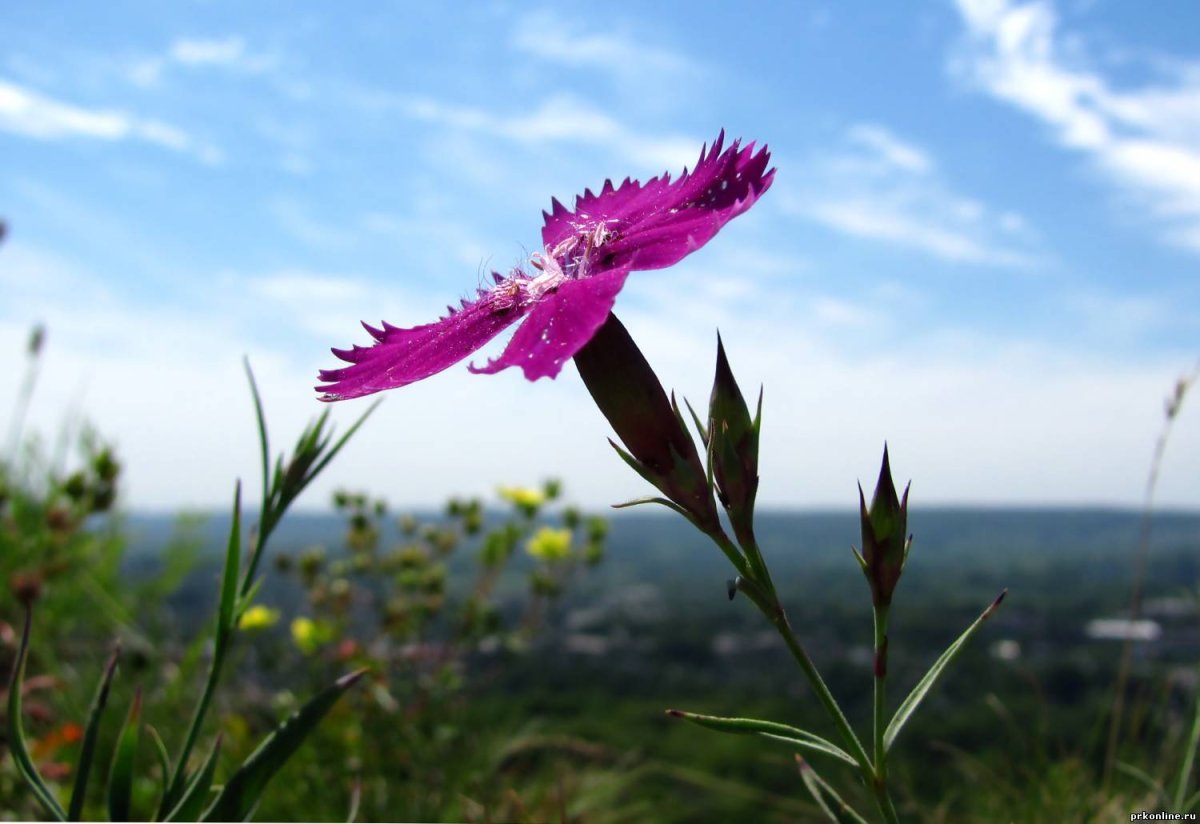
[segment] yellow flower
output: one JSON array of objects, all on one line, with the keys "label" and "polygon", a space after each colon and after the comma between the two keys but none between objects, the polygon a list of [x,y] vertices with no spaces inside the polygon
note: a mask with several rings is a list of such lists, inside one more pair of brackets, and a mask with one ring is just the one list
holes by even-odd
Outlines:
[{"label": "yellow flower", "polygon": [[543,491],[527,487],[521,487],[499,486],[498,491],[499,496],[521,508],[530,509],[535,509],[545,503],[546,497]]},{"label": "yellow flower", "polygon": [[243,630],[254,630],[267,628],[278,622],[280,615],[279,610],[260,605],[253,605],[241,615],[238,626]]},{"label": "yellow flower", "polygon": [[543,526],[528,541],[526,547],[529,554],[539,559],[549,561],[555,561],[567,558],[571,552],[572,534],[570,529],[563,528],[559,529]]},{"label": "yellow flower", "polygon": [[301,616],[294,619],[291,624],[291,632],[293,640],[302,653],[308,655],[316,651],[319,646],[329,640],[331,634],[329,628],[309,618]]}]

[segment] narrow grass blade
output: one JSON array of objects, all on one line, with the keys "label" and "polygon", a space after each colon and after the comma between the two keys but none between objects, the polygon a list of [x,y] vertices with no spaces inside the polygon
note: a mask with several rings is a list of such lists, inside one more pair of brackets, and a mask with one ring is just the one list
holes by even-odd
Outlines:
[{"label": "narrow grass blade", "polygon": [[259,517],[265,517],[269,493],[270,474],[269,469],[269,440],[263,407],[260,394],[248,358],[244,358],[244,367],[249,381],[254,404],[259,437],[262,479],[263,511]]},{"label": "narrow grass blade", "polygon": [[347,430],[337,441],[324,457],[311,469],[305,482],[305,486],[323,470],[333,459],[382,402],[382,398],[372,403],[366,410]]},{"label": "narrow grass blade", "polygon": [[1180,769],[1172,809],[1176,811],[1181,811],[1187,794],[1197,751],[1200,746],[1200,696],[1197,696],[1192,725],[1190,731],[1185,753]]},{"label": "narrow grass blade", "polygon": [[257,804],[267,783],[286,762],[346,690],[359,680],[367,671],[359,670],[341,678],[284,721],[247,759],[226,783],[217,798],[204,814],[203,821],[243,821],[249,816]]},{"label": "narrow grass blade", "polygon": [[1155,794],[1159,803],[1165,808],[1171,806],[1171,801],[1165,788],[1159,781],[1140,768],[1132,764],[1124,762],[1118,762],[1115,766],[1116,770],[1129,776]]},{"label": "narrow grass blade", "polygon": [[140,688],[135,694],[130,710],[119,736],[114,752],[110,775],[108,798],[108,808],[110,820],[114,822],[130,821],[134,762],[139,738],[141,706],[141,693]]},{"label": "narrow grass blade", "polygon": [[884,750],[890,749],[896,737],[934,685],[945,669],[954,659],[966,643],[1001,604],[1007,593],[1006,588],[983,612],[943,653],[900,705],[884,732]]},{"label": "narrow grass blade", "polygon": [[31,631],[32,607],[26,604],[24,627],[16,661],[14,662],[8,697],[8,744],[15,764],[22,777],[38,800],[55,821],[66,821],[66,815],[61,806],[39,773],[29,754],[25,741],[22,716],[22,692]]},{"label": "narrow grass blade", "polygon": [[857,768],[858,764],[853,758],[838,746],[819,736],[801,729],[774,722],[755,719],[710,716],[670,709],[666,711],[669,716],[683,719],[704,727],[727,733],[758,735],[770,739],[784,742],[794,747],[829,755]]},{"label": "narrow grass blade", "polygon": [[220,646],[232,631],[235,623],[235,615],[238,597],[238,577],[240,569],[241,519],[241,485],[239,480],[236,485],[232,520],[223,573],[215,643]]},{"label": "narrow grass blade", "polygon": [[349,809],[347,820],[347,824],[354,824],[358,817],[362,793],[362,782],[361,778],[356,778],[353,783],[351,790]]},{"label": "narrow grass blade", "polygon": [[106,705],[111,684],[115,674],[119,653],[119,645],[110,655],[90,708],[77,766],[74,785],[68,811],[68,821],[79,821],[81,817],[94,756],[97,737],[101,718]]},{"label": "narrow grass blade", "polygon": [[211,751],[200,768],[196,773],[180,801],[164,820],[169,821],[194,821],[199,819],[211,790],[221,744],[222,736],[218,733]]},{"label": "narrow grass blade", "polygon": [[802,756],[797,755],[796,760],[802,780],[814,800],[830,820],[844,824],[867,824],[866,820],[849,806],[812,768]]},{"label": "narrow grass blade", "polygon": [[147,723],[146,730],[153,744],[160,775],[160,800],[158,809],[153,820],[161,820],[164,811],[163,807],[169,785],[170,773],[170,758],[165,743],[155,728]]}]

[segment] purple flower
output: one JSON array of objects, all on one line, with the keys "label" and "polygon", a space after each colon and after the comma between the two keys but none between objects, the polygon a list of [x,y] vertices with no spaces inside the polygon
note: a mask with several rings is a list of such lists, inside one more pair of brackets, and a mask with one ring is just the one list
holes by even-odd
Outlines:
[{"label": "purple flower", "polygon": [[525,318],[501,355],[482,367],[468,366],[473,373],[494,373],[511,366],[520,366],[529,380],[557,376],[563,364],[588,342],[607,317],[630,271],[669,267],[709,241],[725,223],[747,210],[771,184],[775,169],[767,169],[770,156],[765,146],[755,153],[753,143],[741,148],[737,140],[723,152],[724,131],[709,149],[703,149],[695,168],[673,181],[665,174],[643,183],[627,179],[617,188],[608,179],[598,194],[587,190],[577,198],[573,213],[555,199],[550,213],[544,212],[543,249],[528,260],[532,273],[516,266],[507,277],[493,272],[495,284],[433,324],[401,329],[384,322],[379,329],[363,324],[375,341],[373,346],[331,351],[351,366],[320,371],[322,401],[344,400],[410,384],[436,374],[473,353],[513,323]]}]

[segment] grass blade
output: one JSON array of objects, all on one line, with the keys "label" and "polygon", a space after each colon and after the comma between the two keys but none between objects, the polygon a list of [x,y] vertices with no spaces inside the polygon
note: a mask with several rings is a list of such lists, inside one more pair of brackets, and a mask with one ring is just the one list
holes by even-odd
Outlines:
[{"label": "grass blade", "polygon": [[720,717],[691,713],[672,709],[666,711],[669,716],[683,719],[704,727],[727,733],[758,735],[769,739],[781,741],[795,747],[831,756],[855,767],[859,766],[857,761],[838,746],[819,736],[801,729],[774,722],[756,719]]},{"label": "grass blade", "polygon": [[160,811],[173,808],[183,794],[187,780],[186,773],[189,758],[197,740],[218,683],[225,658],[229,640],[235,629],[238,594],[238,577],[240,561],[241,517],[241,484],[239,480],[235,486],[232,523],[222,578],[221,592],[214,635],[213,653],[206,682],[195,709],[169,783],[167,792],[160,804]]},{"label": "grass blade", "polygon": [[169,821],[194,821],[199,819],[212,786],[219,752],[223,737],[218,733],[211,751],[194,777],[180,801],[164,820]]},{"label": "grass blade", "polygon": [[69,821],[80,821],[93,760],[100,721],[107,702],[110,687],[114,677],[119,655],[119,644],[110,655],[90,708],[81,749],[67,817]]},{"label": "grass blade", "polygon": [[232,521],[224,566],[218,614],[216,644],[223,645],[224,641],[233,630],[238,596],[238,578],[240,570],[241,516],[241,485],[239,480],[236,485]]},{"label": "grass blade", "polygon": [[153,820],[161,820],[163,812],[163,802],[166,797],[170,775],[170,758],[165,743],[155,728],[147,723],[146,730],[153,744],[160,774],[160,804]]},{"label": "grass blade", "polygon": [[814,800],[830,820],[844,824],[867,824],[866,820],[849,806],[812,768],[802,756],[797,755],[796,759],[802,780]]},{"label": "grass blade", "polygon": [[108,799],[108,808],[110,820],[114,822],[130,821],[134,762],[136,754],[140,728],[141,700],[140,687],[135,693],[128,715],[118,738],[114,753],[110,776]]},{"label": "grass blade", "polygon": [[15,764],[24,780],[38,800],[55,821],[66,821],[66,816],[61,806],[39,773],[29,754],[25,741],[22,718],[22,691],[31,631],[32,607],[26,603],[25,612],[25,621],[20,645],[10,681],[8,700],[8,744]]},{"label": "grass blade", "polygon": [[1001,604],[1007,593],[1006,588],[983,612],[942,654],[900,705],[885,731],[883,741],[885,750],[890,749],[896,737],[947,667],[954,659],[966,643]]},{"label": "grass blade", "polygon": [[217,798],[203,816],[203,821],[243,821],[251,814],[268,782],[293,754],[346,690],[365,674],[366,670],[360,670],[342,677],[278,726],[249,757],[226,783]]}]

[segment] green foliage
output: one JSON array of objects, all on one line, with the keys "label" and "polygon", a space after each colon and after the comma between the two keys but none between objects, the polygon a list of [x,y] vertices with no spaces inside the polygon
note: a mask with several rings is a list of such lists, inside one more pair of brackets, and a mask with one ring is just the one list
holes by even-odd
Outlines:
[{"label": "green foliage", "polygon": [[[503,774],[496,761],[496,748],[506,747],[504,733],[486,730],[486,720],[468,721],[471,702],[499,664],[518,660],[529,651],[564,597],[603,556],[608,532],[606,521],[560,504],[562,484],[550,480],[539,487],[500,487],[498,508],[486,508],[482,499],[451,499],[438,519],[424,520],[410,514],[391,519],[387,502],[364,493],[337,491],[332,500],[346,523],[341,550],[312,546],[295,555],[276,554],[274,562],[303,588],[305,605],[289,622],[291,641],[315,679],[331,664],[351,664],[369,669],[366,686],[319,733],[321,757],[296,767],[305,777],[294,786],[339,787],[349,806],[352,787],[358,787],[358,811],[364,818],[455,819],[467,814],[464,798],[487,797]],[[295,794],[288,798],[268,799],[262,811],[273,818],[290,819],[318,800]]]},{"label": "green foliage", "polygon": [[[290,461],[279,458],[274,476],[268,476],[264,459],[262,520],[239,584],[242,567],[241,496],[238,483],[212,635],[212,654],[204,687],[196,703],[173,768],[162,738],[153,733],[160,774],[156,819],[192,817],[204,804],[212,781],[215,752],[195,774],[189,770],[190,753],[200,737],[234,637],[259,587],[254,574],[270,533],[298,494],[344,445],[347,435],[331,447],[332,435],[324,433],[325,415],[304,432]],[[244,819],[257,804],[269,780],[295,752],[345,690],[358,680],[360,673],[340,679],[281,724],[231,776],[205,816],[225,820]],[[30,647],[33,605],[42,596],[44,576],[24,571],[12,577],[12,591],[25,610],[24,630],[9,684],[7,707],[10,748],[18,773],[45,813],[59,821],[69,818],[55,792],[38,769],[23,732],[22,699],[27,686],[25,672]],[[109,765],[106,811],[110,820],[124,821],[134,817],[139,780],[136,771],[136,756],[143,723],[142,687],[136,689],[128,715],[116,736]],[[116,668],[115,654],[101,676],[88,718],[69,807],[69,817],[75,821],[87,811],[87,789],[101,722]],[[118,466],[105,449],[92,460],[99,492],[78,472],[62,485],[64,495],[94,512],[111,506]],[[32,544],[40,535],[35,529],[27,536],[13,520],[5,525],[5,535],[21,546]],[[10,487],[4,505],[18,504],[17,512],[26,512],[40,500],[36,494],[12,494]],[[268,450],[267,431],[258,392],[251,378],[264,457]],[[69,536],[83,524],[81,518],[49,523],[49,528],[67,530]]]}]

